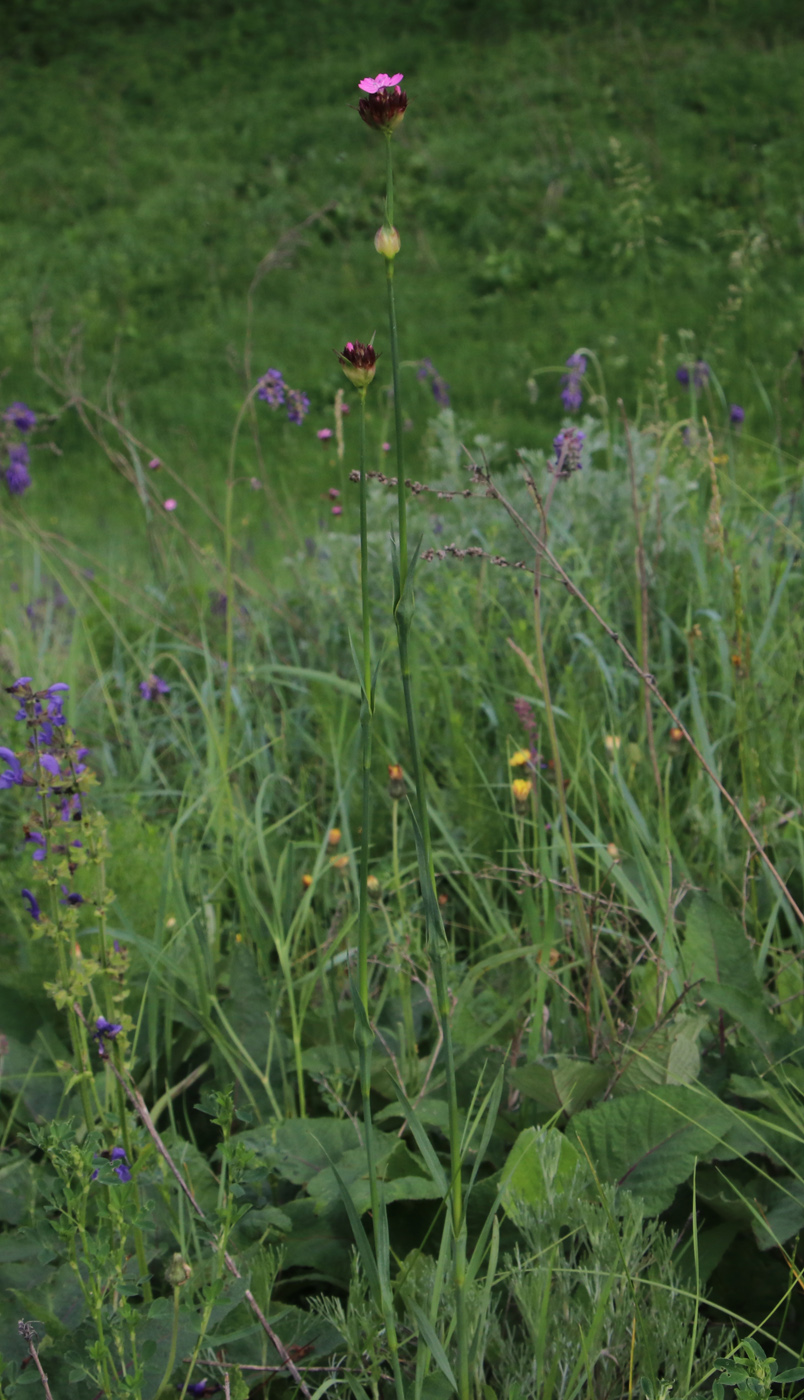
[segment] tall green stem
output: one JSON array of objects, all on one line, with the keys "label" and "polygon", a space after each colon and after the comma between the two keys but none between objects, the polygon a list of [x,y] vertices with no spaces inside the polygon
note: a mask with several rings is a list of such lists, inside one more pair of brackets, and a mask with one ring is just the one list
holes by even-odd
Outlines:
[{"label": "tall green stem", "polygon": [[[412,614],[412,601],[408,585],[407,506],[404,466],[403,429],[399,350],[394,289],[394,258],[389,256],[386,261],[390,342],[392,362],[397,468],[398,522],[398,575],[394,612],[416,799],[416,812],[420,836],[419,865],[429,951],[436,991],[437,1007],[443,1038],[448,1098],[451,1181],[450,1199],[453,1241],[453,1273],[455,1296],[459,1400],[469,1400],[469,1345],[465,1301],[466,1279],[466,1225],[462,1193],[460,1128],[447,973],[447,940],[435,892],[434,864],[423,769],[416,728],[408,641]],[[387,176],[386,213],[388,226],[393,226],[393,173],[391,133],[387,131]]]},{"label": "tall green stem", "polygon": [[359,872],[358,953],[358,983],[359,1007],[355,1025],[355,1035],[359,1058],[366,1159],[381,1296],[380,1301],[391,1359],[397,1400],[404,1400],[404,1386],[399,1359],[393,1300],[390,1284],[390,1251],[375,1162],[371,1108],[371,1061],[373,1038],[370,1021],[368,960],[370,928],[368,882],[371,827],[371,762],[374,705],[372,690],[367,508],[365,399],[366,386],[360,388],[360,540],[362,631],[361,765],[362,784],[361,799],[361,842]]}]

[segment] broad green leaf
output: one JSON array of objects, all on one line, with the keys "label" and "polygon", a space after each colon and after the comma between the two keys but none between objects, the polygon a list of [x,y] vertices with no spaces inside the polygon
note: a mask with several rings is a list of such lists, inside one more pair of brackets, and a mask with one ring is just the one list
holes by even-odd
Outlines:
[{"label": "broad green leaf", "polygon": [[605,1102],[573,1117],[567,1130],[569,1138],[584,1145],[601,1180],[623,1187],[641,1197],[649,1214],[659,1214],[671,1205],[677,1188],[690,1174],[696,1162],[716,1154],[722,1138],[734,1121],[733,1113],[713,1098],[686,1086],[664,1086]]},{"label": "broad green leaf", "polygon": [[682,955],[686,980],[691,983],[700,981],[733,987],[750,996],[762,1000],[762,990],[755,971],[753,950],[738,918],[708,896],[696,893],[687,910]]},{"label": "broad green leaf", "polygon": [[503,1209],[516,1222],[528,1210],[539,1212],[571,1189],[577,1190],[580,1182],[587,1174],[586,1166],[577,1150],[564,1134],[555,1128],[541,1129],[530,1127],[521,1132],[512,1148],[501,1176]]},{"label": "broad green leaf", "polygon": [[571,1115],[600,1097],[605,1090],[612,1076],[611,1064],[597,1065],[563,1056],[555,1056],[555,1066],[528,1064],[512,1071],[509,1076],[511,1082],[525,1096],[533,1099],[548,1112],[562,1112]]}]

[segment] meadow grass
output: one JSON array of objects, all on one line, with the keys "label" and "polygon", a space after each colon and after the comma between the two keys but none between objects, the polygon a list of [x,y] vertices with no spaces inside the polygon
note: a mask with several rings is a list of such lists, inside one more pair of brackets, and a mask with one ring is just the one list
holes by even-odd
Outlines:
[{"label": "meadow grass", "polygon": [[[23,748],[17,704],[40,743],[0,803],[4,931],[0,947],[2,1393],[10,1398],[47,1371],[54,1395],[237,1394],[260,1388],[357,1396],[655,1396],[800,1391],[802,1182],[802,849],[799,411],[783,369],[796,340],[795,209],[789,181],[798,111],[764,137],[759,209],[739,146],[742,114],[756,136],[767,91],[793,69],[796,53],[705,27],[678,41],[623,26],[579,37],[555,31],[433,45],[410,31],[412,103],[396,141],[400,365],[394,406],[380,266],[370,241],[382,215],[382,143],[341,107],[375,61],[370,42],[316,54],[316,10],[303,61],[313,101],[295,106],[266,80],[247,26],[175,27],[159,50],[142,34],[105,34],[90,50],[10,72],[28,102],[26,198],[45,200],[49,241],[24,216],[6,321],[15,364],[9,395],[67,409],[46,429],[65,455],[34,454],[35,490],[2,513],[2,675],[70,684],[53,750],[83,795],[81,820],[63,829],[34,699],[22,686],[0,727],[9,765]],[[358,398],[352,395],[343,457],[314,427],[342,427],[335,346],[376,329],[382,359],[367,400],[367,458],[357,458]],[[270,362],[313,399],[301,428],[248,396]],[[398,492],[385,442],[403,401],[413,610],[404,584]],[[26,308],[57,271],[62,300],[36,342],[46,389],[24,376]],[[33,136],[68,88],[87,99],[66,129],[83,176]],[[243,296],[268,245],[333,198],[339,205],[310,224],[289,265],[267,271],[245,310]],[[584,347],[582,412],[562,415],[558,376]],[[572,422],[584,432],[580,470],[564,470],[549,442]],[[57,341],[82,303],[84,379]],[[705,357],[712,369],[698,391],[678,385],[675,366]],[[449,407],[417,373],[426,357],[449,384]],[[265,137],[254,113],[270,114],[271,162],[257,178]],[[101,782],[77,772],[72,730]],[[78,215],[70,231],[56,213],[69,188]],[[96,165],[99,110],[113,146]],[[103,385],[116,333],[122,346],[108,394]],[[287,33],[265,45],[279,75]],[[82,847],[54,846],[53,832],[80,832]],[[33,863],[40,825],[51,854]]]}]

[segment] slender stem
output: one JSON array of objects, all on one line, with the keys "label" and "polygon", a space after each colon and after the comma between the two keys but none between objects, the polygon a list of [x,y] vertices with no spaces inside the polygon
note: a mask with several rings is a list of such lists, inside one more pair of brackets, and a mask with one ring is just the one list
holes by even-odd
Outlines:
[{"label": "slender stem", "polygon": [[368,880],[371,827],[371,761],[374,708],[372,690],[367,504],[365,385],[360,391],[360,536],[362,636],[361,772],[361,841],[359,871],[358,955],[358,991],[360,1007],[355,1024],[355,1039],[358,1047],[366,1159],[381,1295],[379,1300],[385,1324],[397,1399],[404,1400],[404,1386],[399,1359],[393,1299],[390,1287],[390,1255],[383,1243],[386,1233],[382,1225],[384,1208],[375,1165],[371,1105],[371,1064],[373,1037],[370,1021],[368,960],[370,932]]},{"label": "slender stem", "polygon": [[[448,1092],[451,1183],[450,1192],[453,1246],[459,1400],[469,1400],[469,1342],[466,1317],[466,1223],[463,1203],[461,1169],[461,1140],[446,961],[447,940],[435,894],[434,865],[424,778],[415,720],[408,640],[413,601],[407,593],[409,566],[407,536],[407,508],[404,463],[400,361],[394,288],[394,258],[386,258],[389,327],[393,382],[397,469],[398,529],[398,581],[394,612],[415,789],[416,811],[420,835],[420,875],[430,958],[436,987],[437,1008],[443,1039]],[[386,219],[393,226],[393,170],[390,132],[386,132],[387,146]]]}]

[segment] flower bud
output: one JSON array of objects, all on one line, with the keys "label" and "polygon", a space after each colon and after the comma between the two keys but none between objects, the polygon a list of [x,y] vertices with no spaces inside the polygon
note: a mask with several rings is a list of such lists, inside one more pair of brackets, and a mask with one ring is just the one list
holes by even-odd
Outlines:
[{"label": "flower bud", "polygon": [[390,797],[394,800],[399,800],[405,796],[406,791],[402,766],[399,764],[388,764],[389,786],[388,788]]},{"label": "flower bud", "polygon": [[396,228],[383,225],[377,232],[374,239],[375,250],[390,261],[399,253],[401,246],[401,240]]},{"label": "flower bud", "polygon": [[180,1253],[174,1253],[165,1271],[165,1279],[170,1287],[180,1287],[187,1283],[192,1273],[190,1265],[185,1261]]},{"label": "flower bud", "polygon": [[360,342],[347,342],[342,352],[338,353],[338,359],[345,374],[352,384],[359,389],[365,389],[373,380],[376,370],[377,355],[371,344],[366,345]]}]

